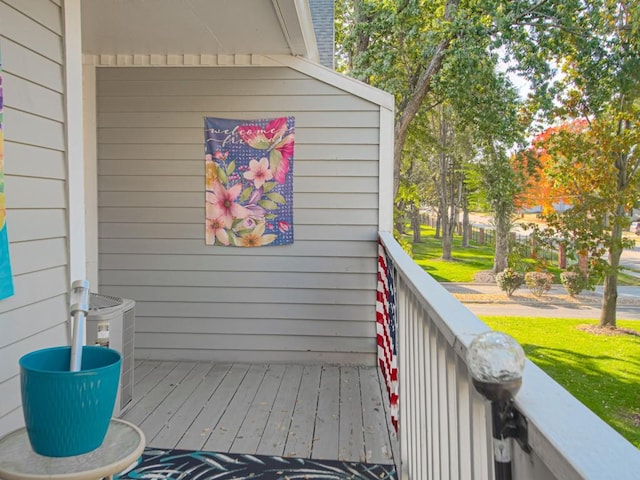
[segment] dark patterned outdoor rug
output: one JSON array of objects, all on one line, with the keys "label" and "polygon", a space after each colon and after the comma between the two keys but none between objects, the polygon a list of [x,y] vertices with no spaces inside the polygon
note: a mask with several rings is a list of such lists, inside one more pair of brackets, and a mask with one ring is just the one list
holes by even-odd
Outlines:
[{"label": "dark patterned outdoor rug", "polygon": [[165,480],[226,480],[230,479],[273,480],[348,480],[395,480],[397,477],[394,465],[387,465],[304,459],[273,456],[234,454],[226,454],[202,451],[180,450],[163,450],[146,448],[139,463],[117,477],[122,480],[142,479]]}]

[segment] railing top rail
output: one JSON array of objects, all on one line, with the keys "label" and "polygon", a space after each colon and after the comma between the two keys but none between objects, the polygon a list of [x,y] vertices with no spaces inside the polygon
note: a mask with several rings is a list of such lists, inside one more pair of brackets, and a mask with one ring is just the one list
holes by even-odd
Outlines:
[{"label": "railing top rail", "polygon": [[[432,320],[446,339],[459,355],[464,359],[468,347],[472,340],[479,334],[489,330],[489,328],[435,280],[429,275],[407,255],[390,233],[386,232],[380,232],[380,237],[388,253],[407,285],[414,294],[421,305],[429,314]],[[433,302],[433,298],[437,298],[437,302]]]},{"label": "railing top rail", "polygon": [[[533,363],[527,360],[523,376],[523,385],[515,400],[516,407],[526,417],[528,424],[528,441],[533,450],[558,479],[640,479],[640,451],[574,397]],[[464,362],[467,348],[476,335],[488,330],[488,327],[448,292],[405,253],[390,233],[380,231],[380,237],[400,276],[421,304],[433,322]]]}]

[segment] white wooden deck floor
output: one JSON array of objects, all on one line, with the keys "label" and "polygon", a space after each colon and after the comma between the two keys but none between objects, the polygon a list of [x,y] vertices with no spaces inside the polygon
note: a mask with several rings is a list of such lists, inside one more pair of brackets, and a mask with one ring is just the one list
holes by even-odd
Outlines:
[{"label": "white wooden deck floor", "polygon": [[139,426],[145,434],[148,447],[171,448],[253,454],[276,455],[388,464],[393,463],[396,439],[387,417],[377,370],[373,367],[322,365],[300,365],[216,364],[196,362],[173,362],[141,361],[136,363],[134,397],[122,418]]}]

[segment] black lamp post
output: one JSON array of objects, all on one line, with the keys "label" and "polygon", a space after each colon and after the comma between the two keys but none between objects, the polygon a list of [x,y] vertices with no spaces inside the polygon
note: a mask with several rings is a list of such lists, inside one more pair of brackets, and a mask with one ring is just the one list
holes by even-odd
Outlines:
[{"label": "black lamp post", "polygon": [[496,480],[511,480],[512,476],[511,459],[512,455],[511,438],[516,438],[526,452],[530,450],[526,442],[526,421],[513,405],[513,398],[519,390],[522,383],[522,374],[525,363],[524,351],[517,341],[505,333],[493,331],[489,331],[479,335],[472,341],[467,352],[467,362],[474,386],[478,392],[491,402],[495,476]]}]

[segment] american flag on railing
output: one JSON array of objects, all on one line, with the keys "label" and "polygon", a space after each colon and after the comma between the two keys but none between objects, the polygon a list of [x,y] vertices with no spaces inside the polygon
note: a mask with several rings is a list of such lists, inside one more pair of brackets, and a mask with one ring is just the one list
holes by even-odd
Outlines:
[{"label": "american flag on railing", "polygon": [[380,240],[378,240],[378,275],[376,308],[378,359],[381,370],[385,379],[390,401],[390,412],[392,424],[397,432],[398,429],[398,379],[397,356],[397,343],[396,336],[397,326],[394,279],[394,269],[390,258]]}]

